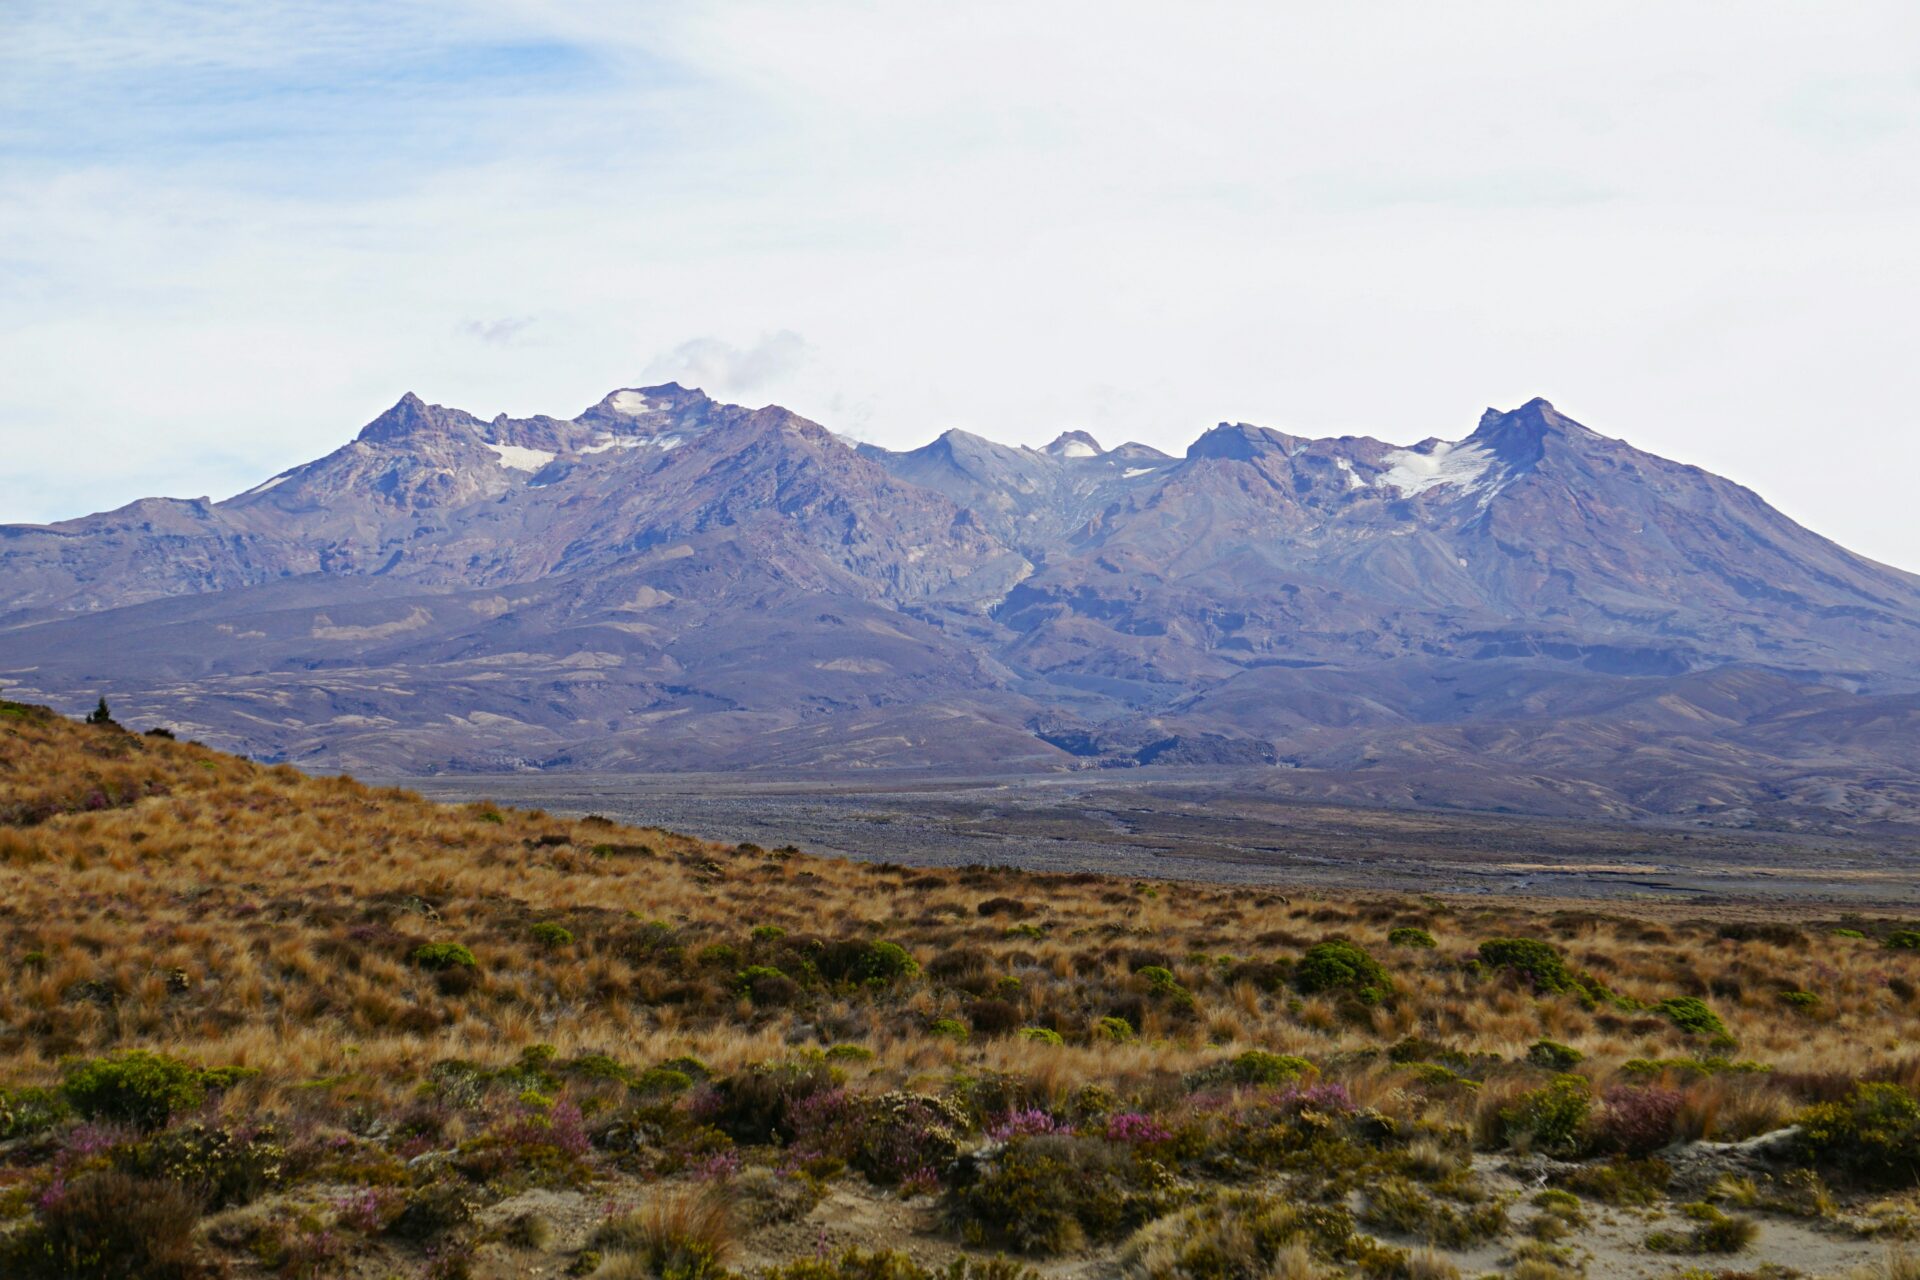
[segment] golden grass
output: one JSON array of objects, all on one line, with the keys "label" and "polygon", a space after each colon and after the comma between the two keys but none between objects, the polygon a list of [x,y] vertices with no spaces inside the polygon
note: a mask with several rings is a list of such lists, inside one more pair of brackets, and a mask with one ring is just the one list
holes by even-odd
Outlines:
[{"label": "golden grass", "polygon": [[[198,747],[87,727],[34,713],[0,719],[0,1084],[49,1083],[63,1058],[134,1046],[261,1071],[240,1105],[284,1105],[330,1092],[397,1106],[436,1060],[504,1061],[536,1042],[642,1065],[689,1053],[725,1070],[811,1044],[857,1041],[875,1054],[853,1070],[879,1088],[943,1080],[958,1068],[1015,1072],[1061,1099],[1091,1080],[1124,1092],[1251,1047],[1327,1060],[1422,1036],[1458,1053],[1517,1058],[1542,1035],[1581,1049],[1600,1084],[1626,1059],[1686,1056],[1702,1047],[1661,1018],[1477,977],[1462,963],[1484,939],[1543,937],[1621,994],[1644,1002],[1698,994],[1724,1018],[1744,1058],[1768,1063],[1776,1077],[1682,1080],[1689,1133],[1737,1137],[1778,1122],[1798,1100],[1796,1079],[1878,1074],[1912,1082],[1920,1067],[1900,1038],[1916,1011],[1920,956],[1807,926],[1723,937],[1722,920],[1469,899],[1307,895],[1226,886],[863,864],[710,844],[661,831],[477,806],[440,807],[410,793],[249,763]],[[977,952],[968,977],[927,978],[889,993],[820,988],[789,1007],[761,1007],[734,993],[734,972],[751,959],[754,926],[779,926],[792,938],[888,938],[938,976],[944,956]],[[1254,980],[1236,962],[1289,959],[1332,935],[1355,939],[1388,967],[1398,994],[1372,1011]],[[1057,1029],[1065,1045],[977,1033],[964,1043],[928,1033],[936,1018],[968,1020],[986,994],[1013,1004],[1022,1023]],[[478,979],[467,986],[409,963],[415,946],[459,941],[478,956]],[[1162,963],[1196,999],[1196,1017],[1144,996],[1134,968]],[[1139,1035],[1119,1043],[1092,1034],[1100,1017],[1128,1011]],[[1433,950],[1388,946],[1387,931],[1408,924],[1432,931]],[[538,921],[564,925],[572,945],[542,946],[529,932]],[[1404,1091],[1404,1080],[1354,1070],[1356,1090]],[[1810,1012],[1780,1002],[1788,988],[1819,996]],[[1016,898],[1014,914],[980,915],[981,902]],[[1446,1106],[1485,1110],[1497,1089]]]}]

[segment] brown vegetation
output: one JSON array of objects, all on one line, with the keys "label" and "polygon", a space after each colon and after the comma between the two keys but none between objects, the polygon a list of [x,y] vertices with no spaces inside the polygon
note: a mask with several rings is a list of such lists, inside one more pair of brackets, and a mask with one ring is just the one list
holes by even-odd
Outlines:
[{"label": "brown vegetation", "polygon": [[[1203,885],[857,864],[480,805],[452,807],[0,703],[0,1244],[49,1274],[83,1274],[51,1256],[103,1202],[136,1195],[165,1229],[148,1274],[191,1275],[206,1266],[324,1276],[373,1253],[456,1275],[476,1248],[531,1248],[548,1227],[480,1228],[486,1207],[530,1188],[681,1187],[573,1250],[575,1269],[717,1277],[733,1262],[725,1223],[788,1223],[849,1178],[935,1212],[943,1248],[1049,1254],[1105,1247],[1141,1275],[1445,1274],[1441,1250],[1520,1240],[1531,1214],[1482,1176],[1489,1154],[1523,1159],[1595,1204],[1665,1196],[1662,1150],[1675,1140],[1741,1141],[1810,1119],[1794,1161],[1820,1191],[1865,1196],[1913,1185],[1920,1148],[1920,1062],[1903,1038],[1920,1002],[1920,959],[1888,921],[1741,921],[1408,897],[1303,897]],[[1654,1245],[1675,1252],[1744,1247],[1749,1208],[1786,1202],[1750,1180],[1747,1195],[1693,1187]],[[1506,1263],[1544,1276],[1555,1227],[1547,1218]],[[328,1188],[316,1207],[260,1211],[301,1188]],[[1232,1265],[1208,1271],[1195,1242],[1217,1237]],[[194,1255],[183,1254],[181,1215],[205,1213]]]}]

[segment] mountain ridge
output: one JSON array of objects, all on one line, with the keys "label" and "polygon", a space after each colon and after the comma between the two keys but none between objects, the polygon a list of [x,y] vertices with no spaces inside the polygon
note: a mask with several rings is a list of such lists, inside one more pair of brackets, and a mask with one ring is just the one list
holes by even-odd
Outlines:
[{"label": "mountain ridge", "polygon": [[[1540,399],[1483,414],[1469,435],[1400,446],[1366,436],[1312,438],[1238,422],[1208,429],[1179,457],[1070,430],[1039,450],[953,430],[914,450],[855,444],[778,405],[747,409],[668,383],[616,389],[571,419],[481,417],[406,394],[339,448],[222,501],[155,499],[49,526],[0,526],[0,686],[39,700],[113,696],[218,744],[310,764],[401,772],[454,768],[1047,768],[1250,764],[1396,803],[1446,790],[1431,761],[1448,760],[1463,804],[1552,806],[1542,795],[1587,790],[1595,813],[1724,816],[1818,776],[1838,800],[1823,821],[1861,820],[1875,784],[1899,816],[1909,771],[1875,717],[1920,729],[1908,698],[1920,689],[1920,580],[1806,531],[1740,485],[1594,431]],[[1663,767],[1699,782],[1692,804]],[[1650,717],[1648,697],[1688,711]]]}]

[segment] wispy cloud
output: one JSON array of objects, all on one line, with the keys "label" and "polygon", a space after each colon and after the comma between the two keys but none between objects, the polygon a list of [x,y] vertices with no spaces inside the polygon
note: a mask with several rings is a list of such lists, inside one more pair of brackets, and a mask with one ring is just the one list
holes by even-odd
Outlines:
[{"label": "wispy cloud", "polygon": [[810,352],[807,343],[797,332],[785,330],[765,335],[745,348],[709,336],[686,341],[648,364],[647,379],[672,380],[703,387],[720,395],[756,393],[781,383],[802,366]]}]

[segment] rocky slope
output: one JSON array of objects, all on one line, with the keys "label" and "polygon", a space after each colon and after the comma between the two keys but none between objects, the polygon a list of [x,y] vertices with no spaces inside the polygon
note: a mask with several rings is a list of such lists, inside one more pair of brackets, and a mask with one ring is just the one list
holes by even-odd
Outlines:
[{"label": "rocky slope", "polygon": [[1920,578],[1857,556],[1796,525],[1739,485],[1593,432],[1542,401],[1487,415],[1464,440],[1399,447],[1364,437],[1312,440],[1238,423],[1207,431],[1179,458],[1070,431],[1045,449],[1013,448],[957,431],[907,453],[851,444],[783,409],[730,406],[672,384],[616,391],[574,418],[487,419],[405,397],[340,449],[225,501],[153,499],[58,525],[0,527],[0,687],[77,706],[104,692],[126,713],[269,758],[384,771],[558,767],[617,769],[925,767],[974,770],[1155,764],[1257,766],[1320,798],[1795,825],[1906,822],[1920,811]]}]

